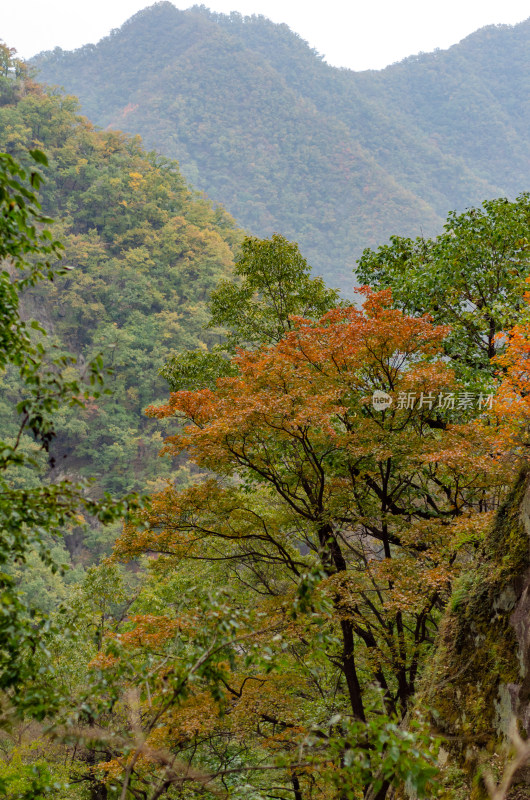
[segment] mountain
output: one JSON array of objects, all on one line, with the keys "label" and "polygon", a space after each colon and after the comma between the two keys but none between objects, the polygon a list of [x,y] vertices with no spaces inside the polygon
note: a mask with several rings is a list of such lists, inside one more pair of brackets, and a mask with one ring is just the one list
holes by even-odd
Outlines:
[{"label": "mountain", "polygon": [[[22,65],[14,61],[0,87],[0,151],[8,152],[24,163],[28,161],[27,148],[40,147],[47,153],[51,166],[43,171],[45,182],[40,193],[44,212],[55,219],[54,233],[64,244],[64,262],[70,268],[66,274],[36,287],[24,295],[24,316],[38,318],[49,332],[49,345],[76,355],[81,367],[100,353],[112,374],[106,378],[106,393],[82,409],[63,409],[58,422],[58,435],[51,448],[56,473],[76,479],[80,476],[95,478],[96,489],[117,492],[143,489],[150,480],[174,477],[178,465],[158,457],[162,438],[160,425],[142,414],[146,405],[165,398],[168,384],[157,373],[170,357],[188,349],[207,348],[219,338],[215,331],[203,330],[209,318],[208,295],[221,279],[232,275],[233,254],[243,236],[227,213],[188,187],[175,162],[144,150],[139,139],[112,131],[99,132],[79,114],[76,100],[47,92],[26,77]],[[0,374],[0,423],[6,436],[16,437],[18,421],[14,410],[21,397],[15,374]],[[95,551],[102,544],[91,537]],[[7,47],[1,54],[10,62]]]},{"label": "mountain", "polygon": [[462,209],[494,195],[514,196],[530,187],[529,86],[530,20],[515,26],[492,26],[480,30],[448,50],[414,56],[380,71],[355,72],[332,67],[285,25],[274,24],[263,17],[214,14],[201,5],[182,12],[168,2],[160,2],[140,12],[100,42],[69,53],[59,49],[39,55],[32,61],[44,83],[59,85],[80,98],[83,110],[97,125],[141,134],[146,145],[178,160],[185,177],[225,206],[239,223],[262,237],[277,231],[298,241],[307,259],[330,282],[351,290],[351,271],[362,248],[384,243],[390,234],[413,235],[438,233],[449,209]]}]

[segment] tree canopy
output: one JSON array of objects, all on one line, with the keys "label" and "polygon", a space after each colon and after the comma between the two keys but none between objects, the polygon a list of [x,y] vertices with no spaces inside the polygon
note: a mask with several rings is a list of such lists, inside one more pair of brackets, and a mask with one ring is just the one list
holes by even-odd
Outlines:
[{"label": "tree canopy", "polygon": [[[155,553],[158,580],[203,563],[213,566],[236,606],[243,601],[259,618],[244,622],[249,644],[270,650],[270,659],[281,659],[281,667],[269,677],[253,665],[253,651],[243,647],[223,679],[225,700],[235,704],[226,723],[222,716],[196,753],[197,766],[210,765],[216,736],[234,737],[229,718],[241,705],[263,730],[255,745],[272,755],[281,751],[297,781],[299,797],[328,796],[330,774],[320,775],[323,759],[335,763],[338,796],[385,797],[390,785],[403,779],[399,764],[388,761],[387,745],[376,746],[383,718],[391,726],[405,717],[442,608],[463,556],[491,514],[512,472],[501,456],[508,440],[494,427],[477,425],[467,414],[435,409],[439,397],[458,391],[453,371],[440,357],[448,328],[392,308],[390,292],[367,292],[364,312],[352,307],[334,309],[315,322],[297,316],[279,341],[253,350],[239,350],[233,359],[238,374],[220,377],[213,387],[173,392],[167,403],[147,412],[161,419],[174,419],[179,430],[166,439],[166,453],[186,453],[203,476],[182,492],[170,486],[156,495],[141,529],[129,525],[116,545],[116,556],[124,559]],[[421,793],[426,791],[432,764],[405,756],[406,743],[389,737]],[[301,741],[317,736],[309,765],[297,761]],[[156,624],[173,642],[173,615],[158,615]],[[383,412],[372,404],[373,392],[386,392],[394,400]],[[378,750],[364,772],[360,754],[366,746]],[[186,753],[192,742],[170,736],[171,747]],[[138,634],[153,618],[139,617],[135,623]],[[403,402],[414,391],[424,400],[414,405]],[[266,697],[274,691],[277,711],[272,714]],[[211,725],[211,707],[206,705],[202,725]],[[222,776],[228,749],[213,774]],[[257,770],[251,785],[266,790]],[[336,714],[335,734],[323,732]],[[345,749],[353,752],[342,770]],[[276,636],[263,636],[266,624]]]},{"label": "tree canopy", "polygon": [[480,208],[473,208],[461,214],[450,212],[442,234],[433,239],[393,237],[390,244],[363,253],[358,266],[358,278],[376,288],[391,287],[396,304],[407,313],[416,315],[428,313],[436,320],[451,325],[451,333],[446,341],[445,350],[461,373],[469,380],[474,372],[493,372],[491,361],[496,352],[496,339],[500,333],[514,326],[524,306],[523,291],[530,268],[530,195],[524,194],[511,203],[505,198],[485,201]]}]

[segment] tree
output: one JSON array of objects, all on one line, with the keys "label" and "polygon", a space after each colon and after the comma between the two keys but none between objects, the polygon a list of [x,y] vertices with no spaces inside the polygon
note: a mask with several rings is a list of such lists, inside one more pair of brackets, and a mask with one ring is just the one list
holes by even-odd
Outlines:
[{"label": "tree", "polygon": [[246,236],[242,243],[239,257],[235,261],[234,271],[236,280],[222,280],[210,296],[209,310],[212,317],[207,327],[221,330],[225,336],[223,343],[209,352],[195,351],[181,354],[170,360],[161,371],[173,390],[201,388],[215,385],[216,378],[235,374],[236,366],[228,359],[237,347],[256,347],[260,345],[277,343],[293,326],[293,316],[317,319],[339,303],[339,292],[327,288],[321,278],[311,278],[309,266],[296,245],[277,233],[268,239]]},{"label": "tree", "polygon": [[451,333],[446,339],[445,350],[463,377],[477,379],[477,370],[491,375],[490,359],[495,355],[495,336],[514,325],[521,311],[524,282],[530,271],[530,195],[522,194],[513,203],[504,198],[485,201],[480,208],[472,208],[461,214],[450,213],[442,234],[434,239],[391,237],[391,243],[376,250],[365,250],[358,263],[357,274],[360,280],[377,289],[391,287],[396,306],[413,315],[428,313],[438,322],[451,325]]},{"label": "tree", "polygon": [[210,327],[221,326],[228,329],[228,343],[229,347],[276,343],[282,339],[285,333],[293,328],[292,317],[318,318],[339,303],[338,290],[328,289],[321,278],[310,278],[310,269],[300,252],[297,244],[276,233],[269,239],[246,237],[242,242],[240,254],[235,263],[234,273],[239,282],[223,280],[212,294],[210,304],[211,319]]},{"label": "tree", "polygon": [[0,41],[0,106],[10,103],[16,98],[19,92],[21,78],[27,79],[25,64],[14,56],[16,52],[13,48],[9,48]]},{"label": "tree", "polygon": [[[344,784],[337,797],[348,797],[346,783],[363,775],[365,796],[383,798],[400,769],[379,763],[371,778],[350,766],[361,759],[362,748],[388,754],[385,744],[378,749],[371,737],[376,719],[403,719],[408,710],[421,665],[436,630],[436,620],[458,566],[458,552],[475,538],[503,490],[509,470],[497,456],[503,445],[495,429],[478,427],[464,410],[454,412],[442,399],[459,391],[453,373],[440,356],[448,328],[434,325],[429,318],[412,318],[391,307],[390,291],[366,292],[364,313],[352,307],[332,309],[317,322],[291,317],[290,328],[277,343],[252,351],[240,350],[232,360],[236,374],[219,378],[213,387],[173,392],[165,405],[148,410],[159,419],[177,418],[184,427],[167,439],[166,452],[185,453],[205,475],[181,493],[170,486],[155,497],[142,531],[128,526],[115,551],[123,559],[154,552],[160,556],[159,571],[197,562],[225,564],[227,584],[240,582],[283,631],[306,612],[317,614],[321,602],[332,643],[319,648],[309,622],[287,635],[286,648],[303,675],[316,673],[307,650],[322,653],[331,677],[319,685],[324,711],[315,712],[320,730],[334,712],[351,720],[355,730],[341,723],[342,748],[336,765]],[[300,730],[289,717],[273,715],[265,699],[252,717],[277,724],[284,742],[299,743]],[[288,693],[303,706],[308,689],[299,673]],[[253,684],[242,671],[236,693],[240,703]],[[382,410],[372,404],[373,392],[383,392],[393,402]],[[298,778],[298,798],[309,792],[310,778]],[[309,736],[311,715],[308,711],[299,726]],[[340,770],[347,750],[350,777]],[[367,732],[365,741],[356,725]]]}]

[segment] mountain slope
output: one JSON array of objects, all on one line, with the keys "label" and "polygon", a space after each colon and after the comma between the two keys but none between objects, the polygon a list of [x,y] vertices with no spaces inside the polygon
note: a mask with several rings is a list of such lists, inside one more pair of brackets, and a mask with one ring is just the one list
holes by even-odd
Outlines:
[{"label": "mountain slope", "polygon": [[181,11],[164,1],[138,13],[105,40],[68,54],[58,49],[34,59],[43,80],[79,95],[84,111],[99,125],[140,133],[147,145],[178,159],[185,177],[226,206],[239,222],[261,236],[277,230],[298,241],[313,267],[331,282],[351,288],[350,272],[362,248],[385,242],[391,233],[411,235],[438,231],[448,210],[474,204],[488,196],[519,193],[530,186],[530,138],[527,133],[530,23],[483,29],[447,51],[413,57],[379,72],[356,73],[330,67],[293,32],[264,18],[214,14],[202,7]]},{"label": "mountain slope", "polygon": [[[70,268],[67,274],[30,291],[24,298],[25,316],[37,316],[49,331],[51,342],[62,351],[74,352],[82,365],[101,352],[106,367],[114,370],[105,383],[111,393],[89,403],[85,409],[62,412],[52,454],[58,469],[64,475],[94,477],[98,490],[124,491],[143,488],[150,479],[170,476],[176,465],[158,458],[161,441],[160,426],[143,415],[145,406],[166,396],[167,385],[157,372],[170,357],[188,349],[206,348],[219,339],[215,331],[203,331],[208,318],[208,296],[219,280],[228,278],[242,234],[221,207],[216,207],[188,187],[175,162],[144,150],[138,138],[111,131],[99,132],[78,113],[75,100],[45,93],[42,88],[21,76],[12,84],[17,90],[0,105],[0,150],[27,161],[27,148],[39,146],[47,152],[50,164],[41,193],[44,211],[57,220],[53,232],[65,245],[64,261]],[[0,375],[0,418],[9,435],[17,436],[14,411],[21,389],[11,374]]]}]

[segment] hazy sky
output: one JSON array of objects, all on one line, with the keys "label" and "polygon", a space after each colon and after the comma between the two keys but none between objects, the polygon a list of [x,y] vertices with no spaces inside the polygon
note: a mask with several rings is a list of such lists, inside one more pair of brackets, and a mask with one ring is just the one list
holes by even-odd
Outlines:
[{"label": "hazy sky", "polygon": [[[329,0],[317,3],[298,0],[205,0],[203,4],[214,10],[227,13],[234,10],[246,15],[262,14],[277,22],[285,22],[321,53],[330,64],[357,69],[379,68],[418,52],[448,47],[475,30],[489,24],[513,24],[530,17],[530,0],[398,0]],[[139,10],[151,4],[150,0],[28,0],[20,2],[0,0],[0,37],[26,59],[40,51],[58,46],[69,50],[90,42],[96,42]],[[174,5],[184,9],[195,3],[174,1]]]}]

